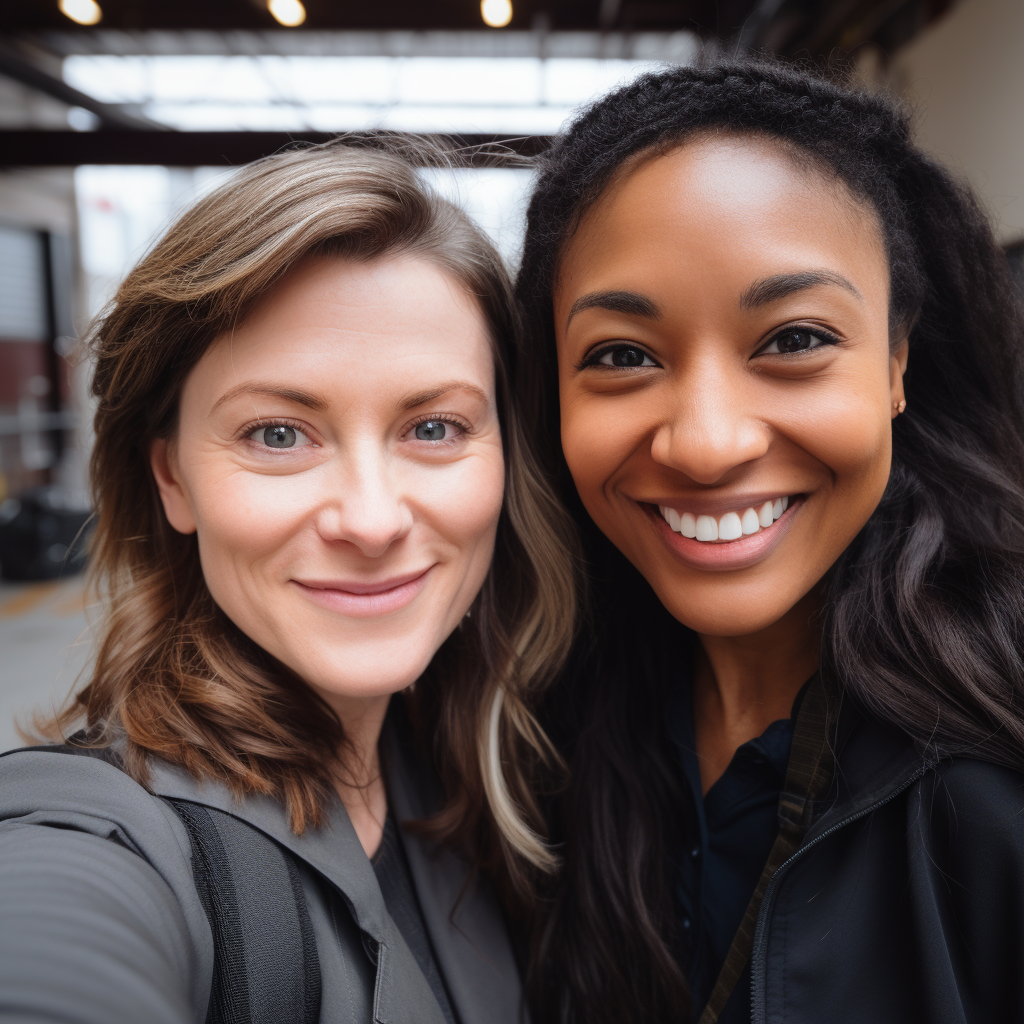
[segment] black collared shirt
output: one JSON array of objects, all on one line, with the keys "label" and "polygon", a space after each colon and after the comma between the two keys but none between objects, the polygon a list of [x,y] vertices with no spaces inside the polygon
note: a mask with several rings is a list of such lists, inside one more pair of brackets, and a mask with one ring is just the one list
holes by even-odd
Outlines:
[{"label": "black collared shirt", "polygon": [[[693,1000],[693,1020],[697,1020],[710,995],[727,952],[763,870],[778,831],[777,806],[784,782],[793,734],[793,719],[783,719],[770,724],[763,734],[739,747],[725,772],[703,797],[695,746],[691,687],[688,679],[677,689],[668,725],[691,796],[687,834],[694,839],[678,856],[676,891],[680,955],[690,983]],[[750,1024],[750,971],[748,966],[719,1018],[720,1024]]]}]

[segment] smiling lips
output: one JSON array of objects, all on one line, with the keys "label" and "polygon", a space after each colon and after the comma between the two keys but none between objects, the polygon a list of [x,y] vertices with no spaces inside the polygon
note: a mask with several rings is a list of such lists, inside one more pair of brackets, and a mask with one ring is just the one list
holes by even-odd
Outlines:
[{"label": "smiling lips", "polygon": [[689,512],[680,513],[676,509],[665,506],[658,506],[662,516],[674,532],[701,542],[719,542],[734,541],[772,526],[785,512],[789,504],[789,497],[785,496],[764,503],[757,508],[749,507],[742,511],[730,511],[717,518],[707,515],[695,515]]},{"label": "smiling lips", "polygon": [[708,514],[696,514],[665,505],[646,504],[646,508],[671,552],[683,563],[700,570],[720,571],[739,570],[753,566],[767,557],[788,532],[805,496],[766,497],[715,516]]},{"label": "smiling lips", "polygon": [[372,617],[398,610],[408,604],[422,591],[432,566],[426,570],[375,582],[367,582],[324,580],[290,581],[315,603],[332,611],[356,617]]}]

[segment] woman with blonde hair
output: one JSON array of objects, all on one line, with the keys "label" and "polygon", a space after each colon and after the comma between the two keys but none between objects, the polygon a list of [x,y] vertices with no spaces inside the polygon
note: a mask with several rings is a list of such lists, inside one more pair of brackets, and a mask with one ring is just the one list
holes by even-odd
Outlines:
[{"label": "woman with blonde hair", "polygon": [[0,759],[0,1017],[29,1021],[334,1021],[509,1022],[520,1019],[519,978],[497,899],[553,860],[538,836],[529,785],[533,765],[547,755],[529,708],[555,672],[572,631],[571,541],[540,478],[507,387],[517,325],[508,279],[496,251],[460,211],[432,194],[400,152],[338,144],[286,152],[247,167],[181,217],[131,273],[91,332],[97,406],[92,474],[97,516],[91,566],[105,602],[92,678],[50,728],[67,743],[16,751]]}]

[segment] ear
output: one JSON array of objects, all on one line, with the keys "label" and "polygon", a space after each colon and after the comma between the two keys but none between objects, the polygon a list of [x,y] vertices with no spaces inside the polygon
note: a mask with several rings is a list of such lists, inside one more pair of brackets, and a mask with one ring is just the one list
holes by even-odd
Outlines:
[{"label": "ear", "polygon": [[908,339],[904,338],[900,345],[890,355],[890,380],[891,418],[895,419],[898,414],[897,410],[900,403],[905,401],[905,396],[903,384],[903,378],[908,365],[909,347]]},{"label": "ear", "polygon": [[189,497],[181,482],[171,446],[165,439],[157,439],[152,442],[150,449],[150,466],[159,491],[167,520],[174,529],[183,534],[190,534],[196,532],[197,526]]}]

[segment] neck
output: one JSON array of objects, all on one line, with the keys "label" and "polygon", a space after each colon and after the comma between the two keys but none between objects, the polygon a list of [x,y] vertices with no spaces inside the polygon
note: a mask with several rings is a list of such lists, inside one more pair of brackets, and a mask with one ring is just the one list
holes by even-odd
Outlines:
[{"label": "neck", "polygon": [[332,694],[324,696],[341,721],[347,742],[340,754],[335,786],[367,857],[372,857],[380,846],[387,813],[387,796],[380,765],[379,740],[391,695],[362,698],[342,697]]},{"label": "neck", "polygon": [[707,791],[725,771],[738,747],[761,734],[774,721],[790,717],[794,701],[802,686],[817,669],[820,655],[820,630],[815,622],[821,603],[816,595],[808,595],[777,622],[755,634],[733,637],[701,635],[694,676],[694,721],[703,792]]}]

